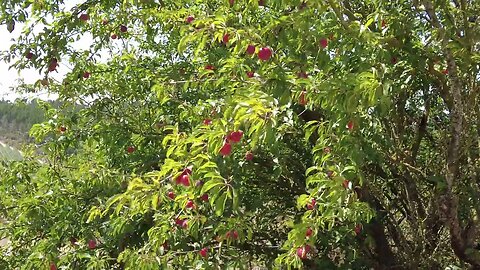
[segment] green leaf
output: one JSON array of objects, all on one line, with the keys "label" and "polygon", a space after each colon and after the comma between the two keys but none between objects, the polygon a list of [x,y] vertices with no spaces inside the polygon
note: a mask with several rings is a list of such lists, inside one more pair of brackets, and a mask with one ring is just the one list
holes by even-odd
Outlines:
[{"label": "green leaf", "polygon": [[220,186],[225,184],[222,180],[222,179],[215,178],[210,180],[205,183],[204,184],[201,191],[202,195],[204,193],[206,193],[211,189],[217,186]]},{"label": "green leaf", "polygon": [[225,206],[227,199],[227,192],[224,192],[216,199],[215,204],[215,213],[217,216],[221,216],[223,214],[225,207]]},{"label": "green leaf", "polygon": [[232,188],[232,195],[233,199],[232,204],[232,208],[234,212],[238,212],[239,206],[239,195],[236,189],[234,188]]},{"label": "green leaf", "polygon": [[13,21],[11,21],[8,23],[7,24],[7,30],[11,33],[14,31],[15,27],[15,21],[11,20]]}]

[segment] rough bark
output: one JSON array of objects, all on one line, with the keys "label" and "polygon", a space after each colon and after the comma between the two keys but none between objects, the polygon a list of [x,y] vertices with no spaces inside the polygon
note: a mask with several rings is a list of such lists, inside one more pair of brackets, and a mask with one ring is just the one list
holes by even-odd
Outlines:
[{"label": "rough bark", "polygon": [[445,196],[444,211],[447,217],[447,224],[449,228],[451,244],[453,250],[456,256],[463,261],[471,264],[474,269],[480,268],[480,257],[474,249],[469,246],[465,238],[465,228],[462,228],[458,213],[459,199],[457,192],[459,175],[459,162],[462,138],[464,107],[462,96],[463,85],[458,75],[458,71],[455,59],[452,52],[448,46],[449,38],[446,34],[446,30],[440,22],[436,14],[435,7],[431,1],[425,0],[423,4],[431,22],[432,26],[438,30],[441,43],[447,62],[447,68],[449,76],[449,95],[452,101],[452,105],[450,111],[450,136],[447,150],[445,179],[447,184],[447,189]]}]

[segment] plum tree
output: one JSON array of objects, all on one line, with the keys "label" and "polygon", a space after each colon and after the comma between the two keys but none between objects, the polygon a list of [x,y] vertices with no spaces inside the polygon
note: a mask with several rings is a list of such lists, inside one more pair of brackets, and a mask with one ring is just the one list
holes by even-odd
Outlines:
[{"label": "plum tree", "polygon": [[[66,1],[51,0],[35,1],[6,0],[0,1],[0,22],[10,29],[12,24],[24,24],[22,32],[2,58],[17,70],[38,69],[39,83],[19,87],[29,93],[43,88],[59,96],[60,108],[44,105],[48,120],[32,127],[30,133],[34,140],[23,160],[1,164],[0,209],[7,222],[1,225],[0,236],[10,240],[0,261],[0,269],[47,269],[51,261],[61,269],[170,269],[191,268],[213,269],[284,268],[331,269],[443,269],[450,266],[480,268],[478,225],[480,184],[479,48],[480,30],[476,19],[480,6],[476,1],[401,0],[397,1],[306,1],[295,0],[263,1],[168,0],[160,1],[82,1],[70,8]],[[76,39],[86,35],[91,36],[87,49],[73,46]],[[88,69],[88,80],[81,76]],[[88,13],[88,20],[78,19]],[[69,127],[60,133],[59,126]],[[94,238],[95,248],[89,249]]]}]

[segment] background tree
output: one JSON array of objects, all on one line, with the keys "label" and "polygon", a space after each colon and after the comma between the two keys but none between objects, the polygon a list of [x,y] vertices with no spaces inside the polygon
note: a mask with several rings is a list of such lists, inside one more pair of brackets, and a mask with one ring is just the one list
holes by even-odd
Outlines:
[{"label": "background tree", "polygon": [[[78,269],[105,269],[210,268],[250,268],[254,266],[308,268],[440,269],[450,265],[480,268],[477,242],[479,183],[478,63],[479,27],[477,20],[480,4],[474,1],[297,1],[293,0],[269,1],[85,1],[66,11],[60,1],[2,1],[1,20],[12,30],[17,22],[26,22],[27,28],[5,56],[16,68],[35,67],[46,75],[33,88],[46,87],[59,95],[63,106],[47,110],[47,122],[33,126],[31,133],[45,152],[4,168],[1,189],[1,203],[7,223],[2,233],[11,240],[1,264],[8,269],[23,266],[30,269],[62,266]],[[94,38],[88,51],[79,51],[72,47],[74,40],[88,33]],[[61,82],[52,79],[50,75],[63,62],[74,66]],[[40,33],[28,30],[39,23],[46,26]]]},{"label": "background tree", "polygon": [[41,101],[34,100],[27,102],[19,101],[18,102],[0,101],[0,141],[7,143],[13,146],[19,147],[25,142],[29,141],[28,134],[29,129],[35,124],[45,121],[43,114],[43,110],[38,103],[44,103]]}]

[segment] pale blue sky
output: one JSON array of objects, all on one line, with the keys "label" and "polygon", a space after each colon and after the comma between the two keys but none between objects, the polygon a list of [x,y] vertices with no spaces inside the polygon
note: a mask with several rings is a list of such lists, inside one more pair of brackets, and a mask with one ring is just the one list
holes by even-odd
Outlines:
[{"label": "pale blue sky", "polygon": [[[0,61],[0,98],[12,100],[19,97],[19,95],[13,92],[10,88],[16,86],[18,79],[22,79],[27,83],[32,83],[44,77],[44,75],[33,69],[23,70],[21,73],[14,69],[8,69],[10,64]],[[6,25],[0,25],[0,51],[8,50],[13,43],[11,40],[19,36],[22,30],[23,26],[22,24],[16,24],[14,32],[8,33]],[[87,36],[75,43],[75,48],[87,48],[91,42],[91,38]],[[60,65],[58,74],[54,74],[54,78],[59,79],[68,71],[69,67]],[[50,96],[45,91],[31,95],[27,97],[39,97],[44,99],[55,98],[55,96]],[[70,9],[75,5],[82,2],[81,0],[67,0],[65,6],[66,9]],[[19,60],[17,59],[13,61]]]}]

